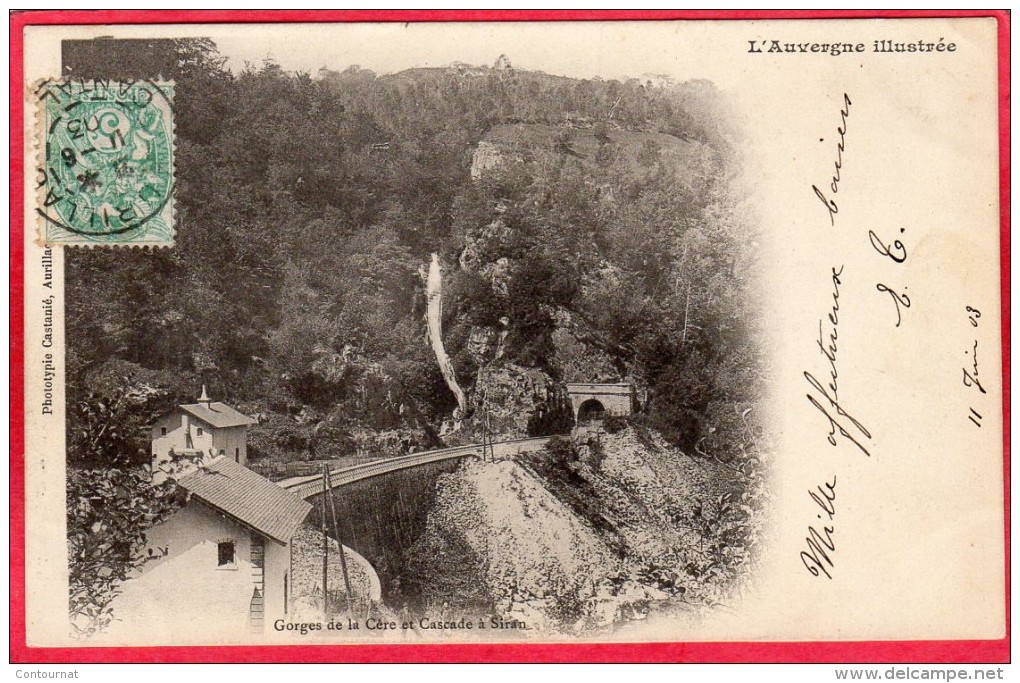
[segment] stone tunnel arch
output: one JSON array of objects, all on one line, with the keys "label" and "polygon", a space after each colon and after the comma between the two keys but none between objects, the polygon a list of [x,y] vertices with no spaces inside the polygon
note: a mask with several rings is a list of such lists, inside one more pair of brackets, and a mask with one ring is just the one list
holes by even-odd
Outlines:
[{"label": "stone tunnel arch", "polygon": [[634,386],[629,383],[568,383],[566,387],[575,418],[575,424],[580,425],[585,421],[589,421],[592,416],[590,411],[600,408],[603,415],[630,416],[634,410]]},{"label": "stone tunnel arch", "polygon": [[585,400],[581,403],[577,410],[577,415],[576,424],[579,426],[603,419],[606,412],[605,406],[598,400],[593,398]]}]

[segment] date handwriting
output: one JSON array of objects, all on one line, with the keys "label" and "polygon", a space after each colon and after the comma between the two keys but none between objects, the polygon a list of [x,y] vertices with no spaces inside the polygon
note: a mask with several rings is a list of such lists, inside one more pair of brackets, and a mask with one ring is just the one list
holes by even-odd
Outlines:
[{"label": "date handwriting", "polygon": [[[978,360],[978,340],[974,339],[971,348],[963,353],[970,358],[969,366],[961,368],[962,372],[962,382],[965,387],[977,389],[979,393],[983,395],[987,393],[979,378],[980,374]],[[968,316],[969,324],[973,327],[978,327],[981,316],[980,310],[968,305],[964,308]],[[978,428],[982,428],[983,417],[973,406],[969,406],[968,420]]]}]

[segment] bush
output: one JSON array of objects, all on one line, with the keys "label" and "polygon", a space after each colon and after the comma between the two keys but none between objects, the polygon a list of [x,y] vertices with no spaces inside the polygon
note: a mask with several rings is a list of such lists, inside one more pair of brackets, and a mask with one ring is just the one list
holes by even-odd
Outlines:
[{"label": "bush", "polygon": [[147,563],[165,555],[165,550],[146,549],[146,530],[164,520],[180,503],[178,488],[172,478],[156,486],[152,482],[152,472],[148,465],[138,467],[104,467],[96,469],[69,468],[66,481],[69,606],[72,631],[76,637],[87,638],[104,630],[116,618],[111,605],[119,590],[119,586]]},{"label": "bush", "polygon": [[553,436],[547,443],[545,447],[550,454],[552,462],[559,466],[563,466],[578,459],[578,452],[572,440],[568,438],[557,436]]},{"label": "bush", "polygon": [[548,398],[539,404],[529,419],[527,430],[528,436],[538,436],[559,435],[568,433],[574,428],[574,420],[573,411],[568,398],[562,386],[551,385],[546,388],[548,392]]},{"label": "bush", "polygon": [[608,434],[615,434],[624,430],[629,426],[629,420],[624,416],[607,414],[603,421],[603,427]]},{"label": "bush", "polygon": [[589,438],[586,444],[588,448],[588,465],[595,471],[600,471],[606,455],[602,442],[599,438]]}]

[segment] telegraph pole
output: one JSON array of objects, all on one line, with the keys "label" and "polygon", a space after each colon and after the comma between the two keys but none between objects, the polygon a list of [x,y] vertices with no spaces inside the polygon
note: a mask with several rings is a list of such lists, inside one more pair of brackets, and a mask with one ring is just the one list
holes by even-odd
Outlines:
[{"label": "telegraph pole", "polygon": [[328,490],[329,506],[335,535],[340,548],[340,561],[345,587],[348,612],[353,612],[353,594],[347,565],[343,539],[337,521],[335,505],[333,498],[331,485],[327,476],[326,481],[326,486]]},{"label": "telegraph pole", "polygon": [[323,463],[323,486],[322,503],[320,515],[321,521],[321,529],[323,545],[322,583],[323,587],[323,607],[324,619],[328,620],[329,616],[328,597],[328,543],[326,513],[327,498],[329,489],[328,482],[328,464]]},{"label": "telegraph pole", "polygon": [[489,414],[487,400],[487,393],[484,389],[481,393],[482,424],[483,428],[482,453],[482,461],[487,463],[490,459],[487,455],[487,450],[491,456],[491,460],[494,461],[494,453],[491,446],[491,440]]},{"label": "telegraph pole", "polygon": [[495,462],[494,446],[493,444],[494,440],[491,431],[490,415],[487,403],[486,401],[484,410],[485,430],[485,440],[488,445],[489,455],[489,462]]}]

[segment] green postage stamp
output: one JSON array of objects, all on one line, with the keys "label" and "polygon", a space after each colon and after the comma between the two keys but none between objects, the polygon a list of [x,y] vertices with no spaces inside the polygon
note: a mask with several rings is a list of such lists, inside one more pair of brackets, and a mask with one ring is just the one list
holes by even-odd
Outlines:
[{"label": "green postage stamp", "polygon": [[44,244],[154,246],[172,246],[174,238],[173,216],[174,168],[173,84],[149,81],[77,80],[44,81],[33,91],[39,103],[40,150],[37,182],[38,196],[37,213],[41,216],[40,237]]}]

